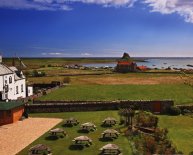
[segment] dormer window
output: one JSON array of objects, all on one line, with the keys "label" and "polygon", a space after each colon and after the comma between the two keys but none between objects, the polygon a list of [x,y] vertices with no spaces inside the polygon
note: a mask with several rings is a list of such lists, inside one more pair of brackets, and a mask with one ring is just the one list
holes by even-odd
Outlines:
[{"label": "dormer window", "polygon": [[9,84],[13,83],[12,82],[12,77],[10,75],[9,80]]}]

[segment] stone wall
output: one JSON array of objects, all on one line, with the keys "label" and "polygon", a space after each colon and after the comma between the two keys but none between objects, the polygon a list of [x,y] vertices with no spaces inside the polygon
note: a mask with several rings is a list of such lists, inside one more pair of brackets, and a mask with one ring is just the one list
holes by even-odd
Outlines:
[{"label": "stone wall", "polygon": [[181,111],[185,110],[185,109],[193,112],[193,105],[177,105],[177,107],[181,109]]},{"label": "stone wall", "polygon": [[159,113],[166,113],[169,107],[173,106],[174,104],[174,102],[170,100],[158,101],[130,101],[126,100],[128,101],[36,101],[32,104],[26,104],[26,110],[31,113],[42,112],[66,112],[85,111],[91,111],[110,110],[117,110],[121,108],[130,108],[138,110],[144,110]]}]

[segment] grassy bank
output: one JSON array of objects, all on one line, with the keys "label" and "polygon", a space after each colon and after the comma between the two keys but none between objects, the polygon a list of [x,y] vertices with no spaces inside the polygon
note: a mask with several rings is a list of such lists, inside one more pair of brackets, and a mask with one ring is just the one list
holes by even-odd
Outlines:
[{"label": "grassy bank", "polygon": [[40,98],[38,99],[43,100],[157,100],[170,99],[175,101],[175,104],[181,104],[192,103],[193,101],[192,96],[193,98],[192,89],[192,88],[188,86],[181,84],[176,84],[166,85],[162,84],[164,85],[70,85],[57,90],[47,95]]},{"label": "grassy bank", "polygon": [[174,144],[178,149],[179,150],[183,151],[184,155],[188,155],[192,150],[193,152],[193,118],[185,116],[159,116],[159,124],[160,126],[168,129],[169,131],[169,135],[168,133],[169,139],[171,139]]},{"label": "grassy bank", "polygon": [[[101,134],[106,128],[100,127],[101,123],[106,117],[110,116],[115,118],[119,120],[118,112],[116,111],[99,111],[97,112],[80,112],[56,113],[52,113],[46,114],[48,113],[40,114],[33,114],[30,116],[35,117],[44,117],[61,118],[66,119],[72,116],[76,118],[82,123],[86,122],[91,121],[97,126],[97,130],[95,132],[87,133],[89,134],[78,133],[79,125],[72,128],[65,128],[62,125],[62,123],[57,125],[56,127],[57,127],[64,128],[66,132],[67,132],[68,136],[66,137],[55,140],[46,140],[48,135],[50,134],[46,133],[18,154],[21,155],[26,155],[29,148],[34,145],[40,143],[48,145],[52,150],[54,155],[76,155],[80,154],[87,155],[97,155],[100,153],[99,149],[104,145],[108,143],[113,143],[119,145],[122,150],[123,155],[127,155],[131,154],[131,150],[128,139],[122,134],[120,135],[118,139],[114,140],[115,141],[105,142],[99,141]],[[70,146],[72,143],[73,138],[74,138],[81,135],[86,135],[92,139],[93,141],[93,145],[82,150],[72,150],[71,151]],[[117,129],[123,127],[121,126],[117,125],[113,128]]]},{"label": "grassy bank", "polygon": [[[59,66],[69,64],[79,64],[96,63],[107,63],[116,62],[116,58],[22,58],[22,60],[24,63],[28,68],[28,69],[33,68],[38,68],[43,65],[48,66],[48,65]],[[7,65],[11,65],[12,63],[12,58],[4,58],[3,60]],[[17,58],[15,62],[17,66],[18,64],[19,66],[19,62]]]}]

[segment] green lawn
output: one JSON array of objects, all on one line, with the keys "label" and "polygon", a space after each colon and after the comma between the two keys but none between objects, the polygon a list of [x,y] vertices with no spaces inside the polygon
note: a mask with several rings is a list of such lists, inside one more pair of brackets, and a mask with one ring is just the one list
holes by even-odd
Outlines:
[{"label": "green lawn", "polygon": [[171,99],[175,101],[175,104],[180,104],[193,103],[193,92],[191,87],[181,84],[175,84],[167,85],[161,84],[159,85],[70,85],[63,88],[61,88],[47,95],[40,98],[38,99],[43,100],[156,100]]},{"label": "green lawn", "polygon": [[[20,155],[26,155],[29,148],[34,145],[40,143],[47,144],[51,148],[54,155],[81,155],[79,154],[86,155],[96,155],[100,153],[99,149],[104,145],[108,143],[112,143],[116,144],[121,148],[124,155],[129,155],[131,154],[131,150],[129,142],[127,138],[122,134],[120,135],[118,139],[114,140],[115,141],[105,142],[99,141],[99,137],[100,137],[102,132],[106,129],[100,126],[102,121],[107,117],[110,116],[115,118],[119,120],[118,112],[116,111],[100,111],[96,112],[76,112],[56,113],[47,113],[35,114],[31,114],[32,117],[45,117],[60,118],[67,119],[68,117],[72,117],[72,116],[76,118],[82,123],[86,122],[91,121],[97,126],[97,131],[86,134],[78,133],[79,125],[71,128],[65,128],[62,125],[63,123],[58,124],[56,127],[64,128],[67,132],[69,136],[62,138],[52,141],[54,140],[46,140],[46,137],[50,134],[46,133],[34,142],[18,154]],[[69,148],[72,143],[73,138],[74,138],[81,135],[86,135],[92,139],[93,141],[93,145],[82,150],[70,150]],[[117,125],[113,128],[117,129],[122,127],[118,125]]]},{"label": "green lawn", "polygon": [[178,150],[179,150],[183,151],[184,155],[188,155],[189,153],[189,152],[193,151],[193,118],[185,116],[159,116],[159,124],[161,127],[168,128],[169,130],[169,135],[168,133],[169,139],[171,139],[172,140],[175,146],[177,146]]}]

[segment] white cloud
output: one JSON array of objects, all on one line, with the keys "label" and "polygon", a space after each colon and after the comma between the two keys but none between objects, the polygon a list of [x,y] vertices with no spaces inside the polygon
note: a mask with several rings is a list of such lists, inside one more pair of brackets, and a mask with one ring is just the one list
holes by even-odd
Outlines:
[{"label": "white cloud", "polygon": [[41,53],[42,55],[47,56],[60,56],[64,55],[64,53],[56,52],[50,52],[48,53],[45,52]]},{"label": "white cloud", "polygon": [[185,21],[188,22],[193,23],[193,1],[191,0],[144,0],[144,3],[152,7],[152,12],[159,12],[163,14],[167,14],[176,13],[183,17],[184,17]]},{"label": "white cloud", "polygon": [[58,10],[63,10],[67,11],[72,10],[70,4],[78,2],[86,4],[95,4],[100,5],[106,7],[132,7],[135,3],[136,1],[141,2],[145,5],[149,6],[151,8],[151,12],[159,12],[163,14],[169,14],[176,13],[183,17],[187,23],[188,22],[193,23],[193,0],[0,0],[0,8],[24,9],[47,10],[53,11]]},{"label": "white cloud", "polygon": [[30,0],[32,1],[26,0],[0,0],[0,8],[4,8],[17,9],[27,9],[44,10],[54,11],[57,10],[65,10],[67,11],[72,9],[67,5],[63,3],[64,4],[54,3],[54,0]]},{"label": "white cloud", "polygon": [[123,6],[129,7],[133,6],[134,2],[138,0],[69,0],[75,2],[80,2],[90,4],[96,4],[101,5],[106,7],[108,6],[112,6],[116,7]]},{"label": "white cloud", "polygon": [[87,53],[81,53],[81,56],[91,56],[93,54]]},{"label": "white cloud", "polygon": [[48,10],[52,11],[57,10],[66,10],[64,11],[72,10],[71,6],[70,8],[70,3],[74,3],[79,2],[87,4],[96,4],[104,6],[116,6],[114,7],[123,6],[129,7],[133,6],[133,5],[136,0],[0,0],[0,7],[3,8],[21,9],[27,9],[44,10]]}]

